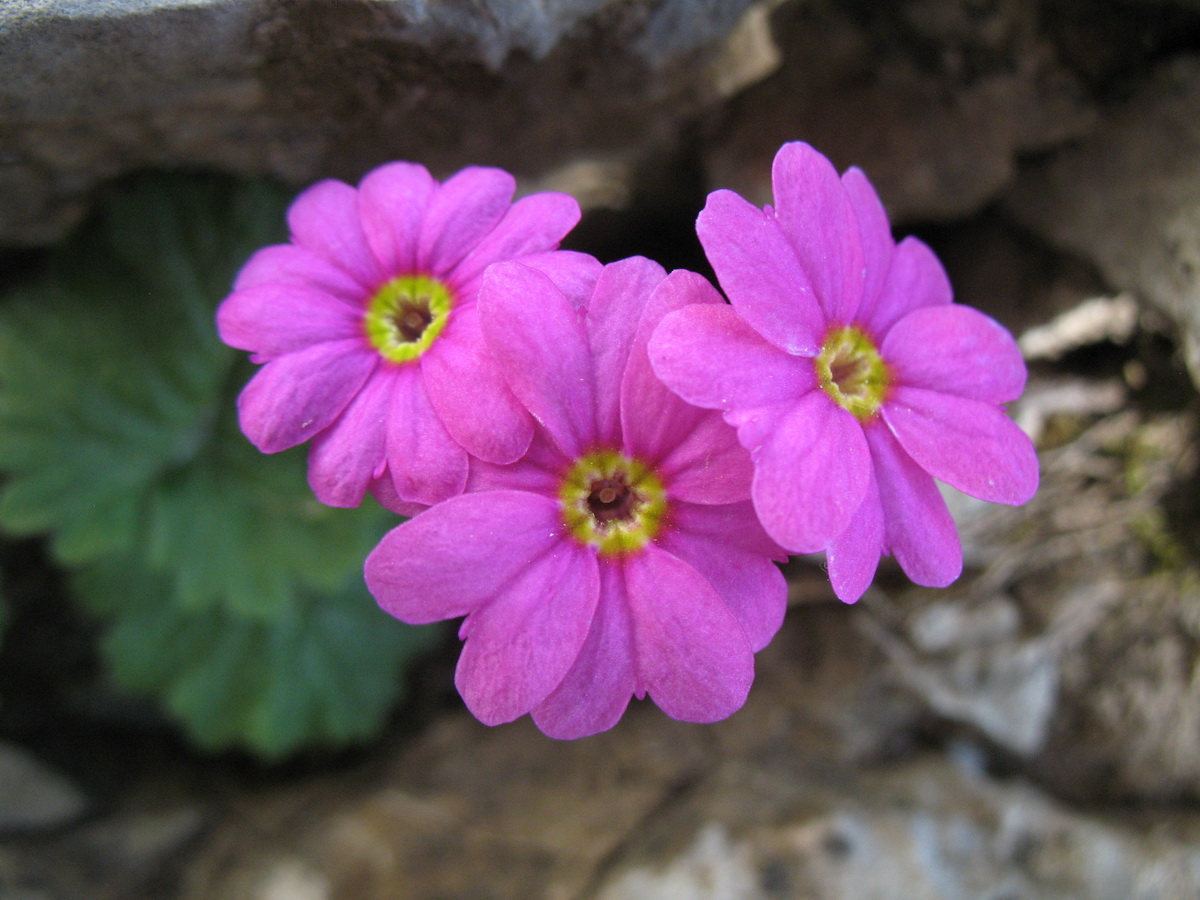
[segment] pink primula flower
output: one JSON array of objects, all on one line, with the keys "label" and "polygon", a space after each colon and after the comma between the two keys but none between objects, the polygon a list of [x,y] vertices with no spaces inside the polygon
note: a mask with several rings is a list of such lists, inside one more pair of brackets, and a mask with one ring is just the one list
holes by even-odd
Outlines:
[{"label": "pink primula flower", "polygon": [[631,697],[649,695],[670,717],[706,723],[727,717],[743,705],[753,677],[753,653],[766,645],[782,623],[787,587],[773,560],[785,556],[759,526],[750,501],[750,458],[719,414],[682,403],[654,377],[644,347],[661,316],[675,309],[721,303],[700,276],[682,270],[668,275],[654,262],[635,257],[604,268],[585,309],[579,309],[542,273],[517,262],[492,266],[480,291],[483,333],[507,384],[538,424],[528,455],[507,467],[473,460],[468,492],[424,511],[388,534],[365,562],[366,582],[384,610],[406,622],[420,623],[465,616],[456,683],[470,710],[488,725],[530,714],[545,734],[571,739],[606,730],[619,720]]},{"label": "pink primula flower", "polygon": [[1002,326],[976,310],[955,305],[945,272],[929,247],[912,237],[895,244],[879,197],[861,171],[852,167],[841,178],[827,159],[804,143],[791,143],[780,149],[773,166],[774,208],[758,209],[730,190],[713,192],[698,220],[698,235],[732,306],[697,303],[665,317],[648,349],[656,373],[687,402],[722,412],[754,459],[753,503],[766,532],[792,552],[826,551],[832,586],[842,600],[855,601],[872,581],[881,554],[891,553],[914,582],[943,587],[959,576],[963,560],[956,529],[934,478],[982,500],[1021,505],[1037,490],[1038,462],[1030,439],[1006,416],[1001,404],[1019,397],[1027,372],[1014,340]]},{"label": "pink primula flower", "polygon": [[308,478],[319,500],[334,506],[356,506],[370,488],[401,512],[453,496],[466,485],[469,453],[496,463],[513,462],[525,452],[533,432],[533,420],[510,391],[484,347],[475,299],[485,268],[495,261],[520,258],[558,278],[568,290],[580,279],[589,283],[599,265],[581,254],[551,251],[580,218],[576,200],[558,192],[531,195],[513,203],[514,180],[507,172],[490,168],[466,168],[440,185],[420,164],[394,163],[370,171],[356,189],[337,180],[322,181],[299,195],[288,212],[292,243],[263,248],[248,261],[216,316],[221,339],[264,364],[239,397],[240,423],[247,436],[262,452],[277,452],[312,439]]}]

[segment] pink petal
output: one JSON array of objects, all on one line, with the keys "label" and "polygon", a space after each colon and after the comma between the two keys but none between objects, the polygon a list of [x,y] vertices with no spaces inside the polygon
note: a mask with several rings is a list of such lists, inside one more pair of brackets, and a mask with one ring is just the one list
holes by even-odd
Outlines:
[{"label": "pink petal", "polygon": [[864,498],[869,478],[869,456],[861,425],[850,413],[834,404],[821,390],[814,390],[789,409],[753,456],[756,468],[752,491],[753,503],[768,534],[787,549],[801,554],[825,549],[831,539],[843,531]]},{"label": "pink petal", "polygon": [[773,559],[785,560],[787,554],[768,537],[761,527],[751,504],[747,502],[717,506],[699,506],[682,502],[671,503],[671,525],[657,542],[662,548],[690,565],[705,577],[729,607],[744,630],[753,651],[760,650],[770,642],[782,624],[787,604],[787,583]]},{"label": "pink petal", "polygon": [[731,191],[722,190],[711,193],[697,221],[697,234],[721,286],[735,309],[758,334],[779,348],[794,355],[816,356],[827,329],[826,318],[814,294],[810,277],[799,264],[794,250],[775,219]]},{"label": "pink petal", "polygon": [[877,424],[865,430],[871,450],[883,513],[886,544],[906,574],[917,584],[932,587],[945,587],[957,578],[962,568],[962,552],[954,522],[933,479],[905,453],[889,430]]},{"label": "pink petal", "polygon": [[542,273],[514,261],[491,265],[480,289],[479,300],[483,333],[488,347],[499,365],[510,388],[525,407],[547,429],[567,456],[574,459],[594,442],[595,430],[592,367],[585,330],[579,314],[559,289]]},{"label": "pink petal", "polygon": [[663,479],[672,498],[705,505],[734,503],[750,499],[754,469],[750,454],[739,442],[737,432],[716,412],[697,410],[697,421],[666,455],[657,461],[656,470]]},{"label": "pink petal", "polygon": [[410,624],[423,624],[466,615],[497,596],[521,573],[560,544],[561,516],[554,500],[517,491],[464,494],[433,507],[391,530],[368,556],[363,569],[367,585],[381,607],[392,616]]},{"label": "pink petal", "polygon": [[395,378],[391,370],[383,369],[370,378],[334,423],[315,437],[309,457],[308,481],[317,498],[328,506],[352,508],[360,505],[371,482],[380,474],[385,462],[387,420]]},{"label": "pink petal", "polygon": [[442,423],[454,439],[472,455],[493,463],[504,464],[516,461],[527,449],[533,433],[533,420],[508,387],[499,366],[485,346],[479,322],[478,309],[473,306],[455,310],[445,330],[421,359],[421,368],[430,400]]},{"label": "pink petal", "polygon": [[554,250],[562,239],[578,222],[581,214],[578,202],[571,196],[563,193],[547,192],[527,196],[513,203],[498,224],[479,242],[455,268],[452,276],[456,281],[466,281],[479,277],[487,266],[495,262],[518,259],[530,254],[536,254]]},{"label": "pink petal", "polygon": [[846,190],[836,170],[827,158],[805,143],[793,142],[784,145],[776,155],[772,170],[773,191],[777,218],[830,324],[844,325],[852,322],[862,296],[864,281],[864,260],[860,227]]},{"label": "pink petal", "polygon": [[725,718],[743,706],[754,676],[753,653],[746,635],[728,605],[697,569],[651,543],[640,552],[630,556],[624,566],[628,600],[632,617],[639,695],[644,690],[669,717],[685,721],[712,722]]},{"label": "pink petal", "polygon": [[1001,403],[1016,399],[1025,387],[1026,369],[1021,353],[1010,333],[1001,325],[977,310],[956,305],[917,308],[899,320],[890,330],[880,349],[896,384],[949,393],[976,400]]},{"label": "pink petal", "polygon": [[385,274],[369,247],[359,217],[356,189],[340,181],[329,179],[313,185],[298,196],[288,211],[288,222],[294,242],[342,269],[369,290],[373,290],[385,280]]},{"label": "pink petal", "polygon": [[599,261],[590,255],[574,251],[561,250],[520,257],[520,263],[545,274],[568,299],[575,310],[583,310],[590,300],[603,266]]},{"label": "pink petal", "polygon": [[735,310],[726,305],[695,304],[666,315],[655,330],[648,347],[649,358],[658,377],[672,390],[689,403],[706,408],[726,410],[765,406],[794,401],[815,387],[817,382],[812,360],[787,354],[765,340],[740,317]]},{"label": "pink petal", "polygon": [[528,491],[555,498],[572,463],[551,440],[543,429],[535,429],[532,441],[525,455],[519,461],[505,465],[498,465],[475,458],[471,459],[466,492],[512,489]]},{"label": "pink petal", "polygon": [[598,562],[593,552],[564,539],[513,577],[492,600],[470,614],[464,624],[466,642],[457,666],[455,682],[468,708],[483,724],[496,725],[513,720],[537,707],[561,683],[576,660],[591,627],[599,592]]},{"label": "pink petal", "polygon": [[418,365],[410,364],[395,368],[386,442],[388,467],[398,496],[405,501],[431,505],[460,493],[465,487],[468,465],[466,452],[449,435],[430,403]]},{"label": "pink petal", "polygon": [[362,314],[341,301],[308,286],[268,283],[235,291],[218,306],[216,318],[218,330],[222,341],[231,346],[256,353],[256,361],[263,362],[283,354],[300,350],[317,343],[363,336]]},{"label": "pink petal", "polygon": [[883,418],[909,456],[929,474],[978,499],[1019,506],[1032,497],[1038,486],[1038,460],[1031,440],[998,406],[945,393],[916,388],[900,387],[892,390],[882,410]]},{"label": "pink petal", "polygon": [[627,373],[627,366],[639,352],[644,359],[644,340],[640,347],[635,346],[635,337],[652,291],[666,278],[665,270],[656,263],[641,257],[634,257],[606,265],[598,278],[594,292],[586,308],[585,319],[591,356],[596,402],[597,439],[607,445],[619,444],[622,406],[622,383]]},{"label": "pink petal", "polygon": [[951,304],[953,292],[947,275],[939,260],[929,247],[916,238],[908,236],[898,244],[892,257],[891,269],[878,296],[867,300],[859,311],[858,319],[868,330],[877,343],[881,343],[895,323],[910,312],[918,308]]},{"label": "pink petal", "polygon": [[287,354],[267,363],[249,382],[238,398],[239,419],[243,432],[258,449],[266,453],[274,453],[302,443],[317,434],[334,421],[375,370],[380,358],[363,348],[361,339],[320,343],[297,352]]},{"label": "pink petal", "polygon": [[368,486],[368,490],[378,503],[386,509],[404,517],[411,518],[431,507],[430,505],[403,500],[396,491],[395,485],[390,471],[385,463],[377,477],[373,478]]},{"label": "pink petal", "polygon": [[424,166],[405,162],[397,162],[381,166],[368,173],[360,183],[358,200],[361,219],[367,241],[385,271],[392,276],[417,273],[417,247],[422,223],[431,199],[437,189],[437,183]]},{"label": "pink petal", "polygon": [[881,556],[884,550],[884,521],[877,480],[872,467],[866,495],[845,529],[830,544],[826,552],[827,563],[831,584],[836,596],[844,602],[853,603],[863,595],[872,582]]},{"label": "pink petal", "polygon": [[895,246],[887,214],[876,191],[862,171],[856,167],[851,167],[842,176],[843,185],[858,222],[862,244],[864,273],[863,304],[872,303],[880,293],[888,275]]},{"label": "pink petal", "polygon": [[496,226],[509,208],[515,188],[514,177],[502,170],[493,168],[467,167],[444,182],[432,197],[422,224],[417,253],[417,265],[434,276],[445,276]]},{"label": "pink petal", "polygon": [[612,728],[623,714],[635,689],[634,658],[632,626],[621,567],[601,565],[599,598],[588,635],[573,665],[557,688],[540,704],[532,710],[532,717],[539,728],[550,737],[567,740],[589,736]]},{"label": "pink petal", "polygon": [[367,289],[343,269],[310,250],[289,244],[267,246],[256,252],[241,269],[234,284],[235,291],[266,285],[296,285],[330,295],[349,304],[353,309],[362,311]]}]

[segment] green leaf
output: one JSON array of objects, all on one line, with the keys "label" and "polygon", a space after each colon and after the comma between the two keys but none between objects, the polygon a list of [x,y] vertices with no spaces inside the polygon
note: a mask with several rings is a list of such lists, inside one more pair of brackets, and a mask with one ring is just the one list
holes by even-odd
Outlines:
[{"label": "green leaf", "polygon": [[305,746],[339,746],[368,738],[376,732],[401,693],[400,667],[428,648],[441,632],[437,628],[402,626],[377,608],[357,574],[327,593],[306,590],[274,621],[260,621],[219,609],[189,612],[170,602],[168,581],[124,560],[114,560],[82,569],[74,581],[79,594],[112,619],[103,648],[115,681],[126,688],[159,697],[197,745],[208,750],[246,748],[267,759],[279,759]]}]

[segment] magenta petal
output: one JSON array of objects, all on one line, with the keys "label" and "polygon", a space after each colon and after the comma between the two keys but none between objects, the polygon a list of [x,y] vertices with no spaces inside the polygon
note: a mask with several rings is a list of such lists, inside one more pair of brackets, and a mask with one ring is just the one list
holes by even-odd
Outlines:
[{"label": "magenta petal", "polygon": [[334,423],[315,437],[309,457],[308,481],[317,498],[328,506],[352,508],[360,504],[372,480],[379,475],[385,461],[387,421],[394,381],[394,374],[385,368],[370,378]]},{"label": "magenta petal", "polygon": [[735,310],[725,305],[695,304],[666,315],[655,330],[648,347],[649,358],[658,377],[672,390],[689,403],[707,408],[724,410],[766,406],[793,401],[815,387],[817,382],[812,360],[787,354],[765,340],[740,317]]},{"label": "magenta petal", "polygon": [[877,425],[866,431],[874,462],[880,501],[884,516],[885,540],[888,548],[906,574],[917,584],[932,587],[945,587],[957,578],[962,568],[962,551],[954,522],[933,479],[907,455],[888,429]]},{"label": "magenta petal", "polygon": [[460,493],[465,486],[469,462],[465,451],[449,435],[429,401],[419,365],[410,365],[395,368],[387,434],[387,462],[398,496],[405,501],[431,505]]},{"label": "magenta petal", "polygon": [[423,165],[404,162],[397,162],[381,166],[368,173],[359,184],[359,208],[363,229],[369,245],[387,273],[394,275],[411,274],[417,272],[417,247],[423,218],[438,185]]},{"label": "magenta petal", "polygon": [[258,361],[263,361],[322,342],[363,337],[362,315],[343,302],[317,290],[297,285],[269,284],[237,290],[223,301],[217,311],[216,321],[221,340],[232,347],[254,352]]},{"label": "magenta petal", "polygon": [[844,602],[852,603],[859,599],[871,584],[884,548],[884,521],[878,486],[873,469],[863,501],[843,532],[833,539],[826,551],[827,563],[831,585],[836,596]]},{"label": "magenta petal", "polygon": [[825,316],[814,294],[809,275],[802,269],[794,251],[775,219],[727,189],[710,194],[697,220],[697,234],[721,286],[737,311],[756,332],[780,349],[795,355],[817,356],[827,328]]},{"label": "magenta petal", "polygon": [[852,322],[862,297],[864,282],[864,260],[860,227],[846,190],[836,170],[827,158],[805,143],[793,142],[784,145],[776,155],[772,170],[773,191],[777,218],[830,324],[844,325]]},{"label": "magenta petal", "polygon": [[760,650],[770,642],[782,624],[787,604],[787,583],[773,558],[783,559],[787,555],[764,532],[749,501],[719,506],[701,506],[680,502],[672,503],[671,526],[658,541],[660,546],[690,565],[706,578],[729,607],[744,630],[753,651]]},{"label": "magenta petal", "polygon": [[568,457],[573,459],[593,443],[595,433],[591,358],[583,322],[564,294],[542,273],[516,262],[496,263],[488,269],[480,289],[479,302],[484,337],[510,388],[530,413],[544,425]]},{"label": "magenta petal", "polygon": [[608,730],[617,723],[627,707],[635,688],[634,659],[632,628],[622,569],[616,566],[600,566],[600,585],[599,598],[588,635],[573,665],[557,688],[540,704],[532,710],[533,720],[544,733],[556,739],[573,740]]},{"label": "magenta petal", "polygon": [[466,281],[480,276],[485,268],[493,262],[517,259],[527,255],[553,250],[579,220],[581,214],[578,203],[572,196],[562,193],[549,192],[530,195],[513,203],[500,221],[456,267],[453,276],[456,281]]},{"label": "magenta petal", "polygon": [[514,576],[492,600],[471,613],[464,624],[465,644],[457,666],[455,682],[468,708],[484,724],[495,725],[511,721],[541,704],[562,681],[575,662],[590,630],[599,592],[598,564],[594,552],[565,539]]},{"label": "magenta petal", "polygon": [[768,534],[787,549],[801,554],[825,549],[831,539],[842,532],[861,503],[867,489],[870,461],[862,427],[850,413],[834,404],[821,390],[815,390],[806,395],[780,418],[772,431],[768,434],[754,458],[756,469],[752,489],[753,503]]},{"label": "magenta petal", "polygon": [[862,241],[864,275],[863,304],[872,303],[881,291],[890,269],[895,244],[886,212],[877,193],[863,172],[855,167],[851,167],[842,176],[843,185],[858,222]]},{"label": "magenta petal", "polygon": [[358,214],[357,191],[345,183],[331,179],[319,182],[306,190],[297,197],[288,211],[288,223],[295,243],[311,251],[344,270],[363,286],[372,290],[384,281],[384,273],[368,245]]},{"label": "magenta petal", "polygon": [[598,278],[594,292],[585,312],[595,388],[597,439],[606,444],[617,444],[620,438],[622,384],[631,358],[639,353],[644,358],[644,343],[637,347],[634,339],[651,293],[666,277],[665,271],[660,265],[642,257],[633,257],[605,266]]},{"label": "magenta petal", "polygon": [[485,346],[479,323],[477,307],[455,310],[445,332],[422,358],[421,366],[430,401],[450,435],[472,455],[493,463],[504,464],[514,462],[526,451],[533,433],[533,420],[508,387],[498,365]]},{"label": "magenta petal", "polygon": [[1026,369],[1020,350],[1010,333],[1001,325],[977,310],[957,305],[944,305],[917,309],[907,314],[892,327],[880,348],[896,384],[954,394],[974,400],[1001,403],[1016,399],[1025,387]]},{"label": "magenta petal", "polygon": [[628,600],[633,621],[639,693],[644,690],[666,714],[681,721],[714,722],[729,716],[744,704],[754,676],[753,653],[746,635],[731,610],[705,577],[690,565],[651,543],[640,552],[629,557],[624,567]]},{"label": "magenta petal", "polygon": [[363,570],[368,587],[384,611],[408,624],[423,624],[466,615],[494,598],[535,561],[549,554],[560,542],[561,519],[556,501],[517,491],[464,494],[429,509],[391,530],[368,556]]},{"label": "magenta petal", "polygon": [[525,454],[516,462],[505,465],[499,465],[472,458],[465,492],[511,489],[524,490],[552,497],[556,496],[571,462],[552,441],[543,429],[535,429],[533,438]]},{"label": "magenta petal", "polygon": [[432,196],[422,225],[417,252],[417,266],[436,276],[445,276],[495,227],[509,208],[515,188],[515,181],[509,173],[495,168],[469,167],[462,170],[443,183]]},{"label": "magenta petal", "polygon": [[266,285],[294,285],[328,294],[350,305],[353,309],[362,311],[365,294],[364,286],[340,267],[309,250],[289,244],[267,246],[256,252],[241,269],[234,284],[235,291]]},{"label": "magenta petal", "polygon": [[998,406],[945,393],[915,388],[894,388],[882,410],[884,419],[909,456],[929,474],[978,499],[1019,506],[1032,497],[1038,486],[1038,460],[1031,440]]},{"label": "magenta petal", "polygon": [[656,470],[663,479],[672,498],[705,505],[734,503],[749,500],[754,469],[750,454],[739,442],[737,432],[715,411],[696,410],[696,420],[684,436],[657,461]]},{"label": "magenta petal", "polygon": [[385,463],[377,476],[368,484],[368,490],[378,503],[386,509],[404,517],[410,518],[428,509],[431,505],[407,501],[401,498],[397,492],[389,469]]},{"label": "magenta petal", "polygon": [[378,355],[365,351],[358,339],[322,343],[268,362],[249,382],[238,398],[239,420],[243,431],[252,443],[265,453],[274,453],[302,443],[317,434],[334,421],[374,371],[378,363]]},{"label": "magenta petal", "polygon": [[882,342],[894,324],[910,312],[921,307],[942,306],[952,303],[953,293],[949,280],[940,261],[929,247],[916,238],[908,236],[898,244],[893,254],[891,268],[879,294],[865,302],[859,312],[858,318],[877,342]]},{"label": "magenta petal", "polygon": [[589,302],[600,274],[604,267],[595,257],[579,252],[561,250],[522,256],[519,263],[545,274],[567,298],[574,309],[583,310]]}]

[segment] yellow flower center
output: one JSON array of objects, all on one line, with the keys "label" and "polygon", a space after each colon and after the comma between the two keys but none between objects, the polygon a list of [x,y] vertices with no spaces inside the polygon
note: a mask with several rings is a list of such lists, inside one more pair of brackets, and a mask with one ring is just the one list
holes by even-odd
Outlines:
[{"label": "yellow flower center", "polygon": [[814,363],[820,385],[837,404],[850,412],[860,421],[867,421],[874,417],[884,400],[891,376],[887,366],[870,337],[856,327],[848,326],[830,330]]},{"label": "yellow flower center", "polygon": [[403,363],[416,359],[426,351],[445,327],[452,307],[452,300],[449,288],[439,280],[425,276],[399,276],[386,283],[369,302],[364,319],[364,327],[369,341],[382,356],[392,362]]},{"label": "yellow flower center", "polygon": [[599,450],[579,458],[564,479],[559,494],[564,523],[579,542],[596,547],[602,555],[617,556],[637,551],[660,532],[667,507],[666,490],[654,472],[643,463],[612,450]]}]

